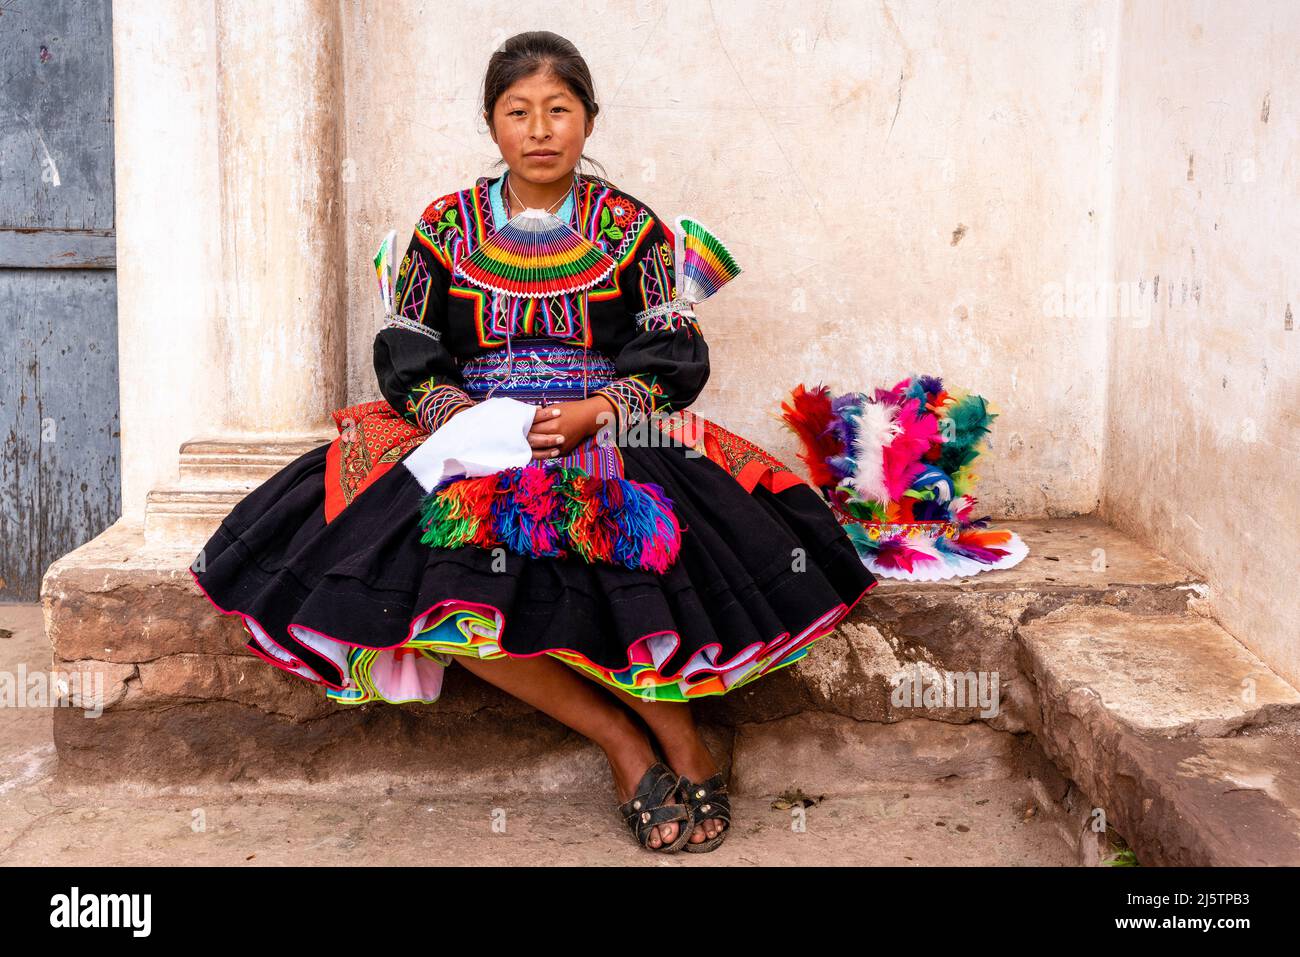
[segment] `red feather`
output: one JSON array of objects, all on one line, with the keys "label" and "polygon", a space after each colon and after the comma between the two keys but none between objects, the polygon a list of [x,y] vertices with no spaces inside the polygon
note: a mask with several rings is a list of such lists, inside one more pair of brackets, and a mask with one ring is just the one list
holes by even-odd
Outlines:
[{"label": "red feather", "polygon": [[781,402],[782,416],[790,429],[797,435],[805,449],[797,455],[809,469],[812,485],[820,487],[833,487],[838,481],[838,477],[827,464],[827,459],[844,454],[844,443],[830,431],[833,421],[829,389],[822,384],[810,390],[798,383]]}]

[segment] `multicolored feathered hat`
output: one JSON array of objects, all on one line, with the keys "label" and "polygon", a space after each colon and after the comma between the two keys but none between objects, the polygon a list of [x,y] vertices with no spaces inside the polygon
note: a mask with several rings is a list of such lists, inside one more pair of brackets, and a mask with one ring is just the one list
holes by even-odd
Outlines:
[{"label": "multicolored feathered hat", "polygon": [[971,493],[977,477],[971,469],[995,414],[983,397],[945,388],[938,377],[914,376],[887,390],[877,388],[872,396],[854,391],[833,397],[825,386],[795,386],[781,402],[782,419],[805,447],[799,456],[810,469],[812,482],[828,501],[869,570],[884,577],[931,581],[1015,566],[1029,551],[1015,532],[987,528],[988,518],[970,518],[977,500]]}]

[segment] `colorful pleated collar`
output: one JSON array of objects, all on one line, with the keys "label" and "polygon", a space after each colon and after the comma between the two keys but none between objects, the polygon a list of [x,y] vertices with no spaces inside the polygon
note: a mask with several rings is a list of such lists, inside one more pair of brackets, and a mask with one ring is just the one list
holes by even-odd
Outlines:
[{"label": "colorful pleated collar", "polygon": [[[522,298],[552,298],[583,292],[601,284],[617,266],[617,261],[599,244],[586,237],[582,226],[583,212],[590,213],[590,191],[580,178],[575,178],[575,187],[566,195],[557,215],[534,209],[527,210],[510,220],[506,219],[503,185],[509,172],[503,172],[501,176],[487,184],[488,214],[492,221],[490,229],[472,253],[457,260],[455,274],[463,280],[488,292]],[[582,189],[588,200],[584,208],[574,201],[578,189]]]}]

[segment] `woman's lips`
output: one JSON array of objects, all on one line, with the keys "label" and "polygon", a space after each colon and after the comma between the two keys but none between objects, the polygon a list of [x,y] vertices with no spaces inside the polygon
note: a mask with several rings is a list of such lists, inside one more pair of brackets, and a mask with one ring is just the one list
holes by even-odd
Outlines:
[{"label": "woman's lips", "polygon": [[540,161],[547,161],[556,159],[560,155],[557,153],[533,153],[529,154],[526,154],[528,158]]}]

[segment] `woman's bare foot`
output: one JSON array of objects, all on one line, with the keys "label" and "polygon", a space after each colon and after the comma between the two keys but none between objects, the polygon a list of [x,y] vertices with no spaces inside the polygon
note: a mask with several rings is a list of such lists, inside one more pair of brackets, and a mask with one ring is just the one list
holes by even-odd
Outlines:
[{"label": "woman's bare foot", "polygon": [[[606,754],[612,770],[619,804],[624,804],[631,799],[639,782],[651,765],[658,760],[648,739],[629,722],[632,733],[624,737],[617,746],[606,748]],[[679,823],[675,821],[658,825],[651,833],[648,842],[653,849],[675,842],[678,836]]]},{"label": "woman's bare foot", "polygon": [[[702,782],[719,771],[711,756],[692,724],[688,732],[674,738],[655,735],[670,766],[676,774],[685,776],[692,781]],[[719,834],[727,826],[723,820],[716,818],[710,818],[697,821],[688,842],[698,844]]]}]

